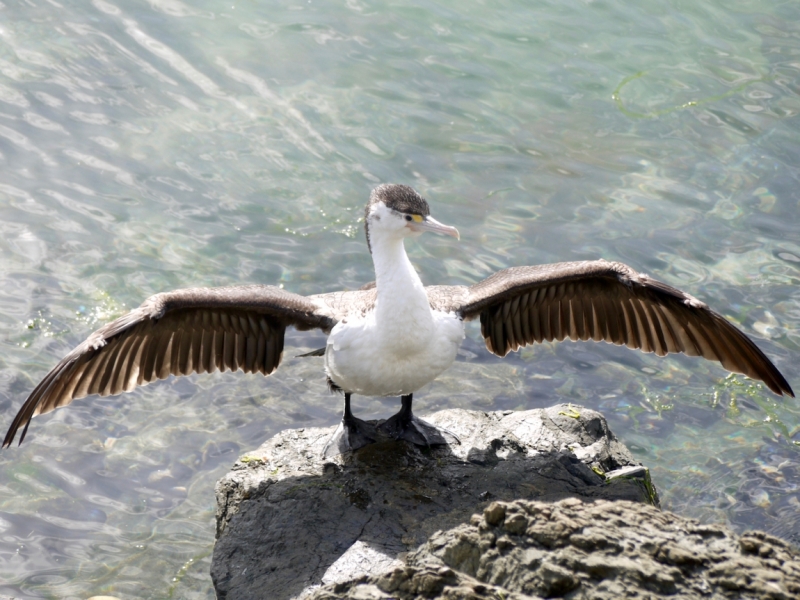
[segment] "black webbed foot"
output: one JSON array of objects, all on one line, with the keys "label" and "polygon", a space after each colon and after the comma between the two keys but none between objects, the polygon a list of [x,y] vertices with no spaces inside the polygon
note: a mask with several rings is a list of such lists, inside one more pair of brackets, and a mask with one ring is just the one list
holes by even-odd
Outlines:
[{"label": "black webbed foot", "polygon": [[328,441],[322,451],[323,457],[328,458],[359,449],[365,446],[376,442],[378,438],[375,426],[353,416],[350,407],[350,394],[345,394],[345,407],[342,420],[334,433]]},{"label": "black webbed foot", "polygon": [[438,427],[414,416],[411,409],[412,395],[402,396],[402,407],[400,411],[378,426],[378,432],[386,434],[397,440],[405,440],[420,446],[446,445],[450,443],[460,444],[458,437],[453,433],[446,429]]},{"label": "black webbed foot", "polygon": [[326,444],[322,453],[325,458],[330,458],[347,452],[356,450],[377,441],[376,430],[374,426],[360,419],[353,418],[351,422],[346,423],[344,420],[340,422],[336,430]]}]

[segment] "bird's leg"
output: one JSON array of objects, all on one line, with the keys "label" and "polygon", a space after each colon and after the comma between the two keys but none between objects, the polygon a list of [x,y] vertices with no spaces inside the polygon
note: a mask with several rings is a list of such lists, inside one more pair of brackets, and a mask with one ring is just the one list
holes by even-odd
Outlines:
[{"label": "bird's leg", "polygon": [[351,393],[345,393],[345,399],[343,417],[335,432],[325,445],[322,453],[324,457],[329,458],[349,451],[353,451],[377,441],[375,427],[369,423],[353,416],[350,406]]},{"label": "bird's leg", "polygon": [[420,446],[445,445],[450,441],[460,444],[458,437],[451,432],[443,428],[439,428],[413,415],[412,410],[412,393],[401,397],[402,406],[400,411],[378,426],[379,431],[385,433],[398,440],[402,439]]}]

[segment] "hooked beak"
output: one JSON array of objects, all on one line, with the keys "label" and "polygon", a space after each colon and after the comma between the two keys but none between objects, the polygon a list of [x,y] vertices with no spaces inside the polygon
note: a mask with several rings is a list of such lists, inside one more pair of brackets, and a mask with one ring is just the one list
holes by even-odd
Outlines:
[{"label": "hooked beak", "polygon": [[431,232],[446,235],[460,239],[459,231],[454,227],[443,224],[439,222],[430,216],[422,217],[416,214],[414,220],[407,223],[408,228],[415,232]]}]

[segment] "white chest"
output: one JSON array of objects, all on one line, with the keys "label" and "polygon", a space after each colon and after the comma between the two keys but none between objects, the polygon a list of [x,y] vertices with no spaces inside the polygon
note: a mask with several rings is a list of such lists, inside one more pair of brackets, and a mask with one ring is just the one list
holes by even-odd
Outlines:
[{"label": "white chest", "polygon": [[334,327],[328,339],[325,357],[326,371],[333,381],[347,392],[370,396],[398,396],[412,393],[433,380],[453,363],[458,349],[464,337],[464,327],[462,321],[454,314],[428,310],[422,319],[396,319],[387,323],[377,320],[377,311],[370,312],[366,317],[341,322]]}]

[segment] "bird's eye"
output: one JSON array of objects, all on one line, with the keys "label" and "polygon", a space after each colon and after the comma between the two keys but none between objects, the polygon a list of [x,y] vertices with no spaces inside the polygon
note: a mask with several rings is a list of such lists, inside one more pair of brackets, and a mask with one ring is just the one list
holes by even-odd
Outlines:
[{"label": "bird's eye", "polygon": [[405,219],[407,220],[405,221],[409,221],[409,222],[413,220],[413,217],[410,215],[406,215]]}]

